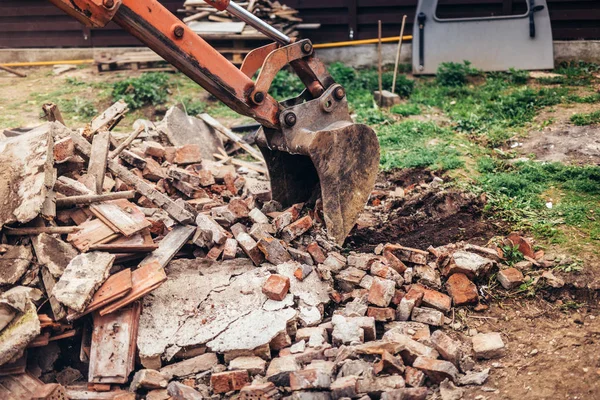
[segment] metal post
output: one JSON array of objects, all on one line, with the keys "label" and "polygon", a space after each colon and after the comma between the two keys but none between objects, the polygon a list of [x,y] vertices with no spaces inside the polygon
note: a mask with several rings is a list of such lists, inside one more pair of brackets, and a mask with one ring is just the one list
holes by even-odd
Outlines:
[{"label": "metal post", "polygon": [[230,2],[230,3],[226,10],[232,15],[245,22],[270,38],[283,45],[291,44],[291,38],[274,28],[234,2]]}]

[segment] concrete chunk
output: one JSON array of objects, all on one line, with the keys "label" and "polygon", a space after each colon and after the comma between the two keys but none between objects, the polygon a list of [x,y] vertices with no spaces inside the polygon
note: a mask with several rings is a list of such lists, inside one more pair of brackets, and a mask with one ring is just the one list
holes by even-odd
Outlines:
[{"label": "concrete chunk", "polygon": [[45,265],[53,276],[58,279],[61,276],[68,265],[79,253],[73,246],[53,236],[44,233],[35,237],[32,241],[37,259],[39,263]]},{"label": "concrete chunk", "polygon": [[242,356],[234,359],[229,363],[228,370],[246,370],[252,375],[264,375],[266,371],[266,361],[259,357],[253,356]]},{"label": "concrete chunk", "polygon": [[163,367],[159,371],[167,380],[171,380],[176,377],[179,378],[188,376],[210,370],[214,367],[219,364],[219,362],[215,353],[207,353],[202,355]]},{"label": "concrete chunk", "polygon": [[475,335],[472,339],[473,348],[476,358],[481,359],[492,359],[504,357],[506,351],[505,346],[500,333],[496,332],[490,333],[483,333]]},{"label": "concrete chunk", "polygon": [[27,271],[33,258],[33,254],[29,246],[11,246],[7,252],[0,257],[0,285],[15,285]]},{"label": "concrete chunk", "polygon": [[14,318],[0,333],[0,365],[6,364],[14,358],[22,353],[30,342],[31,342],[40,334],[41,328],[35,305],[28,299],[25,302],[22,314]]},{"label": "concrete chunk", "polygon": [[423,371],[434,383],[440,383],[446,379],[448,379],[453,382],[457,381],[459,373],[455,366],[449,362],[426,357],[419,357],[413,362],[413,367]]}]

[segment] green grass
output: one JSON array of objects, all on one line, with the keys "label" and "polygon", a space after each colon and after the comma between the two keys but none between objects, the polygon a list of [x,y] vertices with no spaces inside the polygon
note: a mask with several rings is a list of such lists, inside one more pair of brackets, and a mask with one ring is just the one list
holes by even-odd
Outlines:
[{"label": "green grass", "polygon": [[572,123],[578,126],[594,125],[600,123],[600,111],[596,111],[591,113],[580,113],[572,115],[570,119]]},{"label": "green grass", "polygon": [[397,104],[390,109],[391,114],[399,115],[404,117],[416,115],[421,115],[421,109],[419,105],[412,103],[408,103],[406,104]]}]

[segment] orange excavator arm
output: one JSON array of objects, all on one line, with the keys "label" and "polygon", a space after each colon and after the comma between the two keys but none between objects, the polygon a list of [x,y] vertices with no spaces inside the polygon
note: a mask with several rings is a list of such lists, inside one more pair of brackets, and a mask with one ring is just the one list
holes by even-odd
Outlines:
[{"label": "orange excavator arm", "polygon": [[[230,0],[204,0],[219,10],[225,10],[269,37],[276,42],[250,52],[239,69],[171,13],[156,0],[48,0],[55,5],[88,26],[101,28],[113,21],[141,41],[190,78],[238,113],[253,118],[262,125],[257,142],[264,156],[270,175],[273,198],[285,206],[307,201],[319,193],[323,202],[323,212],[328,234],[341,244],[354,225],[367,200],[375,182],[379,160],[379,145],[375,134],[371,128],[353,123],[349,113],[345,90],[333,80],[324,64],[315,57],[312,43],[308,40],[294,41]],[[276,73],[288,65],[292,67],[307,89],[298,97],[281,103],[268,94]],[[256,80],[251,79],[261,70]]]}]

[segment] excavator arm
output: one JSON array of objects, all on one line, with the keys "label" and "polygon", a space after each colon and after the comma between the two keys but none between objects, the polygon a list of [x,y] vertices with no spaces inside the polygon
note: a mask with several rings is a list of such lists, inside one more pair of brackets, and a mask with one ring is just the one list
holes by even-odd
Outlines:
[{"label": "excavator arm", "polygon": [[[156,0],[48,0],[87,26],[101,28],[111,22],[115,22],[236,112],[254,119],[263,126],[258,138],[258,144],[265,158],[270,175],[273,197],[285,206],[309,200],[318,191],[321,195],[326,226],[331,237],[341,244],[354,225],[367,200],[376,180],[379,160],[379,145],[374,131],[365,125],[354,124],[350,117],[344,88],[335,83],[324,64],[315,57],[312,43],[308,40],[294,41],[230,0],[204,0],[219,10],[226,10],[276,42],[250,52],[239,69],[171,13]],[[281,103],[268,94],[277,73],[287,65],[291,65],[307,89],[298,97]],[[260,71],[256,80],[251,79]]]}]

